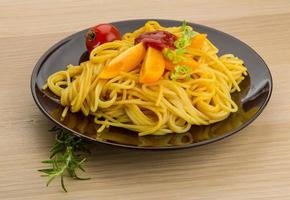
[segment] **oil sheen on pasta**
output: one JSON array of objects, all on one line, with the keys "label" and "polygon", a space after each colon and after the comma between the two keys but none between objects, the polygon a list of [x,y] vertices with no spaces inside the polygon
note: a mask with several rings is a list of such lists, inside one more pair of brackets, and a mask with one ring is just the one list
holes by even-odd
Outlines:
[{"label": "oil sheen on pasta", "polygon": [[159,30],[165,30],[179,37],[181,33],[181,27],[162,27],[155,21],[148,21],[144,26],[131,33],[126,33],[121,40],[106,43],[96,48],[91,52],[89,61],[83,62],[78,66],[68,65],[66,70],[57,72],[50,76],[43,88],[48,88],[55,94],[60,97],[61,105],[65,107],[61,117],[64,119],[68,111],[75,112],[81,111],[85,116],[93,115],[95,123],[100,125],[97,132],[101,132],[106,128],[111,126],[124,128],[137,132],[140,136],[147,135],[164,135],[170,133],[184,133],[188,131],[192,125],[208,125],[225,119],[232,113],[237,111],[238,107],[231,97],[231,92],[240,91],[239,84],[247,74],[247,70],[243,64],[243,61],[231,54],[217,56],[218,50],[208,39],[201,49],[188,49],[187,53],[195,57],[200,66],[194,70],[192,74],[193,78],[185,81],[171,80],[169,76],[169,72],[166,72],[160,80],[151,84],[143,84],[139,83],[139,74],[140,68],[127,72],[122,73],[111,79],[105,80],[96,78],[105,65],[122,52],[134,45],[135,38],[139,35],[145,32]]}]

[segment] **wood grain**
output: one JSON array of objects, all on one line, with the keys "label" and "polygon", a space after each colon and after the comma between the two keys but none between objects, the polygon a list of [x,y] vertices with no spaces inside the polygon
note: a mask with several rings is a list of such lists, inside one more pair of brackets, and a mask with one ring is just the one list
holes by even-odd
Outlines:
[{"label": "wood grain", "polygon": [[[290,69],[290,28],[290,2],[286,0],[247,0],[243,1],[217,0],[194,1],[190,0],[169,1],[147,0],[124,1],[110,0],[87,1],[73,0],[51,1],[33,0],[1,0],[0,5],[0,114],[0,199],[100,199],[104,200],[115,199],[139,200],[156,199],[191,199],[243,200],[250,199],[290,199],[290,89],[289,85]],[[211,26],[236,36],[257,50],[269,65],[274,81],[274,89],[271,101],[261,116],[250,126],[236,135],[220,142],[198,148],[174,151],[137,151],[96,144],[87,164],[88,174],[92,179],[88,181],[67,181],[69,193],[65,194],[61,190],[58,182],[53,183],[49,188],[45,187],[45,179],[40,177],[37,169],[42,167],[40,161],[47,158],[49,148],[53,141],[53,135],[46,131],[53,125],[38,110],[31,97],[29,85],[31,72],[38,58],[53,44],[67,35],[95,24],[134,18],[166,18],[186,20]]]}]

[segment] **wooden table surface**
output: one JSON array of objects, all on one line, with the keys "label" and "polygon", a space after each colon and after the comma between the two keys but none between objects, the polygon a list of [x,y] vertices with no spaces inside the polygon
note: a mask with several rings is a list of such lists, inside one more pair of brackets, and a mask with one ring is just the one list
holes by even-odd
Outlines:
[{"label": "wooden table surface", "polygon": [[[0,147],[0,199],[51,199],[98,199],[102,200],[117,199],[135,200],[162,199],[213,199],[217,200],[268,199],[275,200],[290,199],[290,49],[290,0],[246,0],[242,1],[224,0],[208,0],[204,1],[180,0],[176,1],[140,0],[129,1],[107,0],[86,1],[76,0],[52,0],[48,1],[32,0],[1,0],[0,5]],[[99,23],[135,18],[165,18],[185,20],[214,27],[237,37],[250,45],[265,59],[272,73],[274,81],[274,90],[268,106],[256,121],[238,134],[219,142],[197,148],[173,151],[138,151],[97,144],[87,164],[87,175],[93,179],[86,181],[67,180],[68,193],[61,192],[58,180],[49,187],[45,187],[46,180],[36,171],[44,166],[39,162],[48,157],[48,151],[53,142],[53,134],[47,132],[53,124],[45,118],[35,105],[30,93],[30,76],[33,68],[38,59],[48,48],[61,39],[75,32]]]}]

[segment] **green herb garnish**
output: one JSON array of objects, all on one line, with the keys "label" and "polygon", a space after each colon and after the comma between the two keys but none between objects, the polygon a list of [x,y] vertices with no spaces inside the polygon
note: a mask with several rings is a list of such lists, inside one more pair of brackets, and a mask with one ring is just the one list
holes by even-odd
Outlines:
[{"label": "green herb garnish", "polygon": [[181,27],[182,32],[182,36],[177,40],[176,40],[174,44],[177,49],[183,49],[190,45],[191,43],[192,37],[194,36],[194,32],[191,27],[187,25],[186,21],[183,21],[183,23]]},{"label": "green herb garnish", "polygon": [[173,50],[166,48],[163,51],[163,55],[174,64],[176,64],[180,62],[184,59],[184,57],[183,59],[184,49],[177,49]]},{"label": "green herb garnish", "polygon": [[170,77],[171,79],[176,81],[178,79],[185,79],[187,80],[191,78],[192,68],[188,66],[181,66],[179,65],[175,67],[175,71],[171,73]]},{"label": "green herb garnish", "polygon": [[174,43],[174,44],[176,48],[175,50],[168,49],[164,49],[163,53],[165,57],[169,60],[174,64],[176,64],[180,62],[184,59],[183,56],[184,55],[186,51],[185,48],[189,46],[191,43],[192,38],[194,34],[194,32],[191,27],[187,25],[186,21],[183,21],[181,28],[182,33],[181,37],[177,39]]},{"label": "green herb garnish", "polygon": [[49,168],[38,170],[44,174],[43,176],[48,176],[47,187],[56,177],[60,177],[61,184],[63,191],[68,192],[64,184],[64,177],[66,174],[75,179],[82,180],[86,180],[90,178],[83,178],[78,176],[76,172],[78,170],[84,171],[83,164],[86,160],[84,154],[89,152],[85,145],[84,141],[80,138],[69,133],[59,128],[55,127],[49,131],[57,131],[56,140],[50,151],[51,155],[49,160],[42,161],[42,163],[49,164],[52,166]]}]

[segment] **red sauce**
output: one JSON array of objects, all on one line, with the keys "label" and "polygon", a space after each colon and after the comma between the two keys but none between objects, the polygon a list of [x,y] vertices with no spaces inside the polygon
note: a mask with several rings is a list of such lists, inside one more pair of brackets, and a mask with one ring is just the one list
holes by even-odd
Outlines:
[{"label": "red sauce", "polygon": [[139,35],[135,40],[135,42],[136,44],[142,42],[144,43],[146,47],[150,46],[159,50],[161,50],[164,48],[169,48],[173,49],[175,48],[174,43],[176,41],[177,37],[171,33],[166,31],[154,31],[150,32],[146,32],[142,34]]}]

